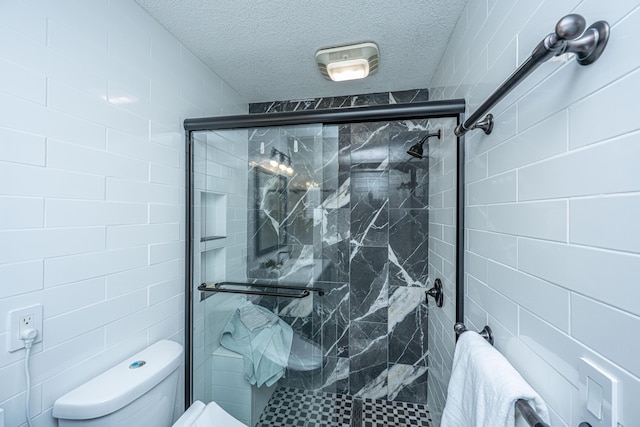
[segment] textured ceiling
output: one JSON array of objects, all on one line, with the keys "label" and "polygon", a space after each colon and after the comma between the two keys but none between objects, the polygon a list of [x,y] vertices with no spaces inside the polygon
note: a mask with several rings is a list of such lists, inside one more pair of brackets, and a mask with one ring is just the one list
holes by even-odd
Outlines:
[{"label": "textured ceiling", "polygon": [[[298,99],[423,88],[427,86],[438,65],[452,31],[467,0],[413,0],[392,2],[388,0],[136,0],[142,7],[224,80],[249,102]],[[316,68],[315,53],[318,49],[372,40],[379,45],[380,53],[380,67],[377,73],[363,80],[347,82],[332,82],[324,79]]]}]

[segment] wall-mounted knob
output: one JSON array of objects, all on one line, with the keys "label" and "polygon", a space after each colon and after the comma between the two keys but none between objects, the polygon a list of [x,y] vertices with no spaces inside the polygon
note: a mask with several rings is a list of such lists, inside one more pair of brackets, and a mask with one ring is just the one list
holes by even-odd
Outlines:
[{"label": "wall-mounted knob", "polygon": [[442,283],[440,279],[436,278],[434,282],[434,287],[426,291],[426,302],[428,305],[428,298],[429,296],[433,297],[436,303],[437,307],[443,307],[443,298]]}]

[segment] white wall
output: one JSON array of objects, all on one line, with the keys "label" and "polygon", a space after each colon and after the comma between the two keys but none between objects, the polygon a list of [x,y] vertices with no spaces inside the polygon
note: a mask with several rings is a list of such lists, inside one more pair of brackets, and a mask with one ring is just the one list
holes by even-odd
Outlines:
[{"label": "white wall", "polygon": [[39,426],[56,425],[50,413],[53,402],[60,395],[131,354],[162,338],[184,341],[184,145],[183,118],[246,113],[247,104],[131,0],[62,1],[0,1],[0,407],[5,410],[6,425],[12,427],[25,423],[23,409],[25,386],[22,361],[24,350],[13,353],[6,352],[8,311],[36,303],[44,305],[44,342],[35,346],[31,363],[33,383],[31,408]]},{"label": "white wall", "polygon": [[639,271],[640,267],[640,172],[640,124],[637,104],[640,91],[640,58],[633,49],[640,41],[640,1],[571,0],[536,2],[525,0],[470,0],[432,82],[432,99],[467,98],[469,114],[506,78],[565,13],[581,13],[589,24],[602,19],[612,25],[610,43],[599,61],[587,67],[579,66],[573,58],[545,63],[491,111],[498,118],[491,136],[475,130],[467,136],[466,323],[476,329],[488,323],[496,333],[496,346],[544,398],[551,409],[553,426],[576,426],[582,420],[578,370],[580,357],[587,357],[621,381],[620,425],[628,427],[640,424],[640,362],[640,303]]}]

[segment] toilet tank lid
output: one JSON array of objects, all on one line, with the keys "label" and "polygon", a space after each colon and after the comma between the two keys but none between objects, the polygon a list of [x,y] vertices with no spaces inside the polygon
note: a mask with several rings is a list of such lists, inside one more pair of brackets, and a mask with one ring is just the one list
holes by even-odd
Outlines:
[{"label": "toilet tank lid", "polygon": [[129,358],[57,399],[53,406],[53,416],[60,419],[89,419],[104,416],[122,408],[144,394],[158,384],[179,367],[183,351],[181,344],[163,339]]}]

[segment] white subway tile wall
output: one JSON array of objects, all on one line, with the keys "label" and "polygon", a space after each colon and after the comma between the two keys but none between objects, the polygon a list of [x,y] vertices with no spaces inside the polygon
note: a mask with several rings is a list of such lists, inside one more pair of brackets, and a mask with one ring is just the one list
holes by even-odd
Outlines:
[{"label": "white subway tile wall", "polygon": [[[185,145],[182,124],[184,118],[247,113],[247,103],[197,59],[132,0],[56,1],[39,0],[31,2],[0,1],[0,385],[0,405],[5,411],[6,427],[24,424],[25,380],[23,370],[23,351],[6,352],[8,328],[6,312],[40,302],[44,308],[44,339],[32,351],[32,415],[39,426],[57,426],[50,409],[56,398],[155,341],[167,338],[182,342],[184,334],[184,207]],[[234,239],[235,245],[247,244],[245,239]],[[242,257],[242,249],[226,252]],[[230,260],[241,267],[242,261]]]},{"label": "white subway tile wall", "polygon": [[451,332],[455,323],[456,309],[455,301],[456,265],[455,253],[456,243],[456,139],[453,133],[456,122],[452,119],[436,119],[430,121],[430,128],[435,129],[442,129],[442,139],[429,139],[429,192],[430,196],[429,219],[429,286],[433,285],[435,279],[440,278],[443,284],[444,298],[444,307],[439,308],[430,299],[428,316],[429,320],[428,339],[429,359],[428,398],[432,400],[432,407],[436,408],[436,414],[432,414],[438,421],[444,404],[448,379],[450,374],[454,348],[454,341]]},{"label": "white subway tile wall", "polygon": [[[637,119],[637,94],[640,89],[639,55],[629,55],[629,47],[640,41],[640,2],[633,0],[605,4],[597,0],[528,1],[481,0],[468,2],[430,86],[433,99],[466,98],[469,114],[521,63],[561,17],[569,13],[583,13],[589,25],[597,20],[607,20],[612,27],[610,43],[599,61],[587,67],[579,66],[573,57],[551,61],[540,67],[491,111],[497,118],[493,134],[486,136],[480,131],[471,131],[466,138],[466,185],[467,197],[465,307],[467,324],[481,329],[487,323],[495,330],[496,346],[538,391],[550,406],[553,426],[576,426],[583,420],[579,389],[578,365],[581,357],[586,357],[620,380],[619,425],[630,426],[640,423],[640,407],[636,404],[640,391],[640,370],[637,357],[640,332],[639,242],[640,180],[637,164],[640,154],[640,123]],[[440,320],[444,316],[430,311],[430,321],[436,322],[430,340],[429,405],[437,422],[446,394],[446,384],[452,360],[452,330]]]}]

